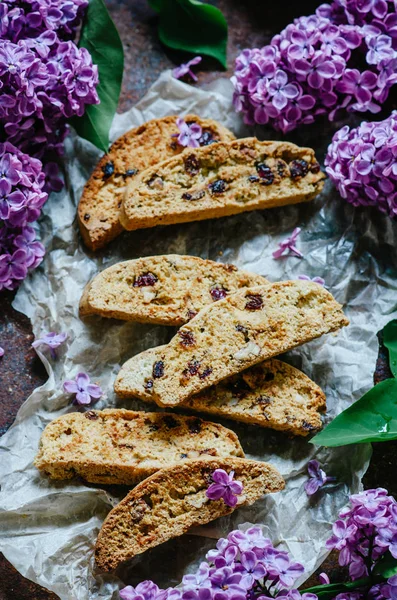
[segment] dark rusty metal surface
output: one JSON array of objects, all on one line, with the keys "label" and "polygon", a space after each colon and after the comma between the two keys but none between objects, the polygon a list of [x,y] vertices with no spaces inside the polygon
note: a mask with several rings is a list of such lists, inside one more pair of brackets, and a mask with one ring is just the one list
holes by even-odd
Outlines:
[{"label": "dark rusty metal surface", "polygon": [[[120,33],[125,48],[125,71],[119,110],[126,110],[139,100],[164,69],[173,67],[186,59],[183,54],[165,49],[158,40],[156,30],[156,17],[146,0],[107,0],[107,4]],[[6,354],[0,361],[0,435],[5,432],[12,423],[18,409],[32,390],[45,381],[45,370],[31,347],[32,333],[28,319],[11,308],[13,294],[0,295],[0,346],[5,348]],[[230,76],[235,57],[245,47],[263,46],[276,33],[294,18],[303,14],[310,14],[320,2],[304,1],[300,3],[284,2],[273,3],[254,0],[220,0],[213,3],[220,7],[229,23],[228,62],[228,71],[220,71],[216,61],[204,59],[197,71],[199,79],[198,85],[218,78]],[[57,596],[25,579],[0,555],[0,600],[56,600]],[[373,461],[364,481],[366,487],[385,486],[391,494],[397,495],[397,486],[391,466],[396,464],[397,443],[374,445]],[[341,575],[335,556],[331,556],[321,568],[329,573],[334,581]],[[386,373],[386,353],[382,349],[381,364],[376,371],[378,378]],[[309,584],[313,585],[317,582],[314,575]],[[318,134],[323,135],[323,125]]]}]

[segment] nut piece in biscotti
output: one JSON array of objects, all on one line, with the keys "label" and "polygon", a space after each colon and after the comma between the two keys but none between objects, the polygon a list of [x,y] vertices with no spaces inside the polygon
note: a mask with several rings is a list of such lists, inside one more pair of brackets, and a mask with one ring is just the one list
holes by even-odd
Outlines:
[{"label": "nut piece in biscotti", "polygon": [[322,189],[325,176],[321,171],[312,149],[299,147],[287,142],[261,142],[254,138],[247,138],[228,142],[223,142],[204,148],[186,149],[183,154],[165,161],[141,173],[128,185],[122,203],[120,218],[122,225],[128,230],[221,217],[248,211],[287,205],[312,200]]},{"label": "nut piece in biscotti", "polygon": [[[183,402],[182,408],[210,414],[217,417],[227,418],[285,432],[294,435],[305,436],[321,429],[322,424],[320,414],[326,411],[326,402],[325,395],[321,388],[299,370],[277,359],[269,359],[226,379]],[[115,384],[115,392],[122,397],[137,397],[146,401],[152,401],[153,369],[155,363],[160,361],[164,345],[144,351],[132,358],[124,364],[117,377]]]},{"label": "nut piece in biscotti", "polygon": [[[116,264],[104,270],[86,286],[80,304],[80,316],[95,314],[108,317],[134,321],[156,323],[166,325],[181,325],[187,322],[205,306],[222,299],[240,289],[268,283],[266,279],[258,275],[241,271],[232,265],[219,263],[191,256],[169,255],[161,255],[132,260]],[[190,344],[187,338],[184,343]]]},{"label": "nut piece in biscotti", "polygon": [[243,450],[235,433],[218,424],[205,421],[197,417],[163,413],[149,413],[116,409],[109,409],[102,411],[76,412],[59,417],[47,425],[42,435],[38,454],[35,460],[36,467],[53,479],[69,479],[77,475],[90,482],[97,483],[131,485],[151,475],[160,469],[184,463],[190,460],[205,458],[244,457]]},{"label": "nut piece in biscotti", "polygon": [[284,480],[271,464],[238,458],[219,459],[191,461],[185,465],[164,469],[153,475],[134,488],[108,515],[100,531],[95,550],[95,557],[98,567],[104,571],[111,571],[117,568],[119,564],[149,549],[185,533],[193,526],[205,524],[217,518],[231,513],[234,509],[225,504],[223,500],[211,500],[207,498],[206,491],[211,483],[211,477],[215,469],[223,469],[229,473],[233,470],[235,479],[241,481],[244,487],[236,507],[252,504],[264,494],[278,492],[284,488]]},{"label": "nut piece in biscotti", "polygon": [[[152,398],[159,406],[175,406],[216,383],[249,367],[349,324],[341,306],[325,288],[313,282],[296,280],[281,282],[242,290],[205,308],[187,324],[183,326],[163,349],[159,363],[161,369],[156,369],[153,377]],[[190,341],[189,345],[182,343],[187,337]]]},{"label": "nut piece in biscotti", "polygon": [[[85,244],[92,250],[96,250],[104,246],[121,233],[123,229],[119,220],[119,215],[122,198],[126,185],[136,177],[138,173],[155,164],[182,152],[185,148],[177,143],[175,135],[179,133],[176,123],[178,116],[173,115],[150,121],[136,128],[129,131],[113,143],[108,153],[103,156],[95,168],[83,191],[78,208],[78,220],[81,233]],[[188,115],[184,118],[189,124],[196,123],[202,127],[203,133],[199,143],[203,146],[222,141],[230,141],[234,139],[234,135],[227,129],[220,124],[210,119],[204,119],[194,115]]]}]

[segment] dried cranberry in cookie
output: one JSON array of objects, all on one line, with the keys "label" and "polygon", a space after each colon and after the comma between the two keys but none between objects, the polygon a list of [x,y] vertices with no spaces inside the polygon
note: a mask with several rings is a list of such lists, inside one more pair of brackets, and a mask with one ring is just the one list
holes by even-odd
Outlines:
[{"label": "dried cranberry in cookie", "polygon": [[247,294],[246,298],[247,300],[245,307],[246,309],[251,310],[260,310],[263,306],[263,298],[261,295],[257,294]]},{"label": "dried cranberry in cookie", "polygon": [[199,172],[201,167],[200,162],[197,157],[193,154],[188,155],[184,160],[184,167],[186,172],[190,175],[197,175]]},{"label": "dried cranberry in cookie", "polygon": [[153,377],[157,379],[158,378],[160,378],[164,376],[164,362],[160,360],[161,361],[156,361],[153,366]]},{"label": "dried cranberry in cookie", "polygon": [[219,179],[209,184],[208,188],[209,188],[211,194],[214,195],[220,194],[224,193],[227,189],[228,187],[226,182],[222,179]]},{"label": "dried cranberry in cookie", "polygon": [[178,333],[181,339],[180,340],[180,344],[185,347],[194,346],[195,344],[195,340],[192,332],[188,331],[180,330]]},{"label": "dried cranberry in cookie", "polygon": [[261,183],[265,185],[271,185],[274,181],[274,175],[270,167],[264,163],[260,163],[256,163],[256,169],[261,180]]},{"label": "dried cranberry in cookie", "polygon": [[108,161],[102,168],[103,174],[103,179],[105,180],[111,177],[114,173],[114,164],[112,161]]},{"label": "dried cranberry in cookie", "polygon": [[227,291],[222,287],[212,287],[210,291],[211,296],[214,301],[217,301],[222,299],[226,297],[227,293]]},{"label": "dried cranberry in cookie", "polygon": [[309,167],[308,162],[303,159],[296,159],[298,160],[294,160],[289,164],[289,168],[292,179],[297,179],[303,177],[308,174]]},{"label": "dried cranberry in cookie", "polygon": [[133,284],[133,287],[140,287],[153,286],[158,280],[157,276],[150,272],[148,272],[141,275],[136,278]]}]

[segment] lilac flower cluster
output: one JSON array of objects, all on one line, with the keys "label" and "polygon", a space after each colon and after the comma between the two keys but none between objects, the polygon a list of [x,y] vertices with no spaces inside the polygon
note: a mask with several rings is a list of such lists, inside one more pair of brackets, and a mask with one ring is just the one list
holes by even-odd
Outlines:
[{"label": "lilac flower cluster", "polygon": [[[326,544],[329,549],[335,549],[339,551],[339,561],[340,565],[349,567],[349,573],[352,580],[356,580],[371,575],[378,560],[388,551],[397,559],[397,503],[393,497],[387,495],[387,490],[380,488],[365,491],[350,497],[350,507],[340,513],[340,517],[333,526],[333,534]],[[345,594],[336,597],[340,600],[359,600],[363,598],[377,598],[377,600],[396,598],[397,587],[397,577],[393,576],[387,581],[373,586],[370,591],[366,590],[361,594],[360,590],[356,590],[351,594]]]},{"label": "lilac flower cluster", "polygon": [[14,42],[27,38],[36,38],[41,34],[47,31],[55,31],[61,40],[73,39],[77,27],[80,23],[85,10],[88,5],[88,0],[2,0],[0,7],[0,35]]},{"label": "lilac flower cluster", "polygon": [[303,565],[291,561],[287,552],[276,550],[269,539],[265,538],[259,527],[252,527],[245,532],[237,530],[231,532],[226,539],[219,539],[215,549],[207,553],[207,561],[202,562],[196,573],[185,575],[180,588],[171,588],[161,590],[151,581],[142,582],[135,588],[128,586],[120,591],[120,597],[124,600],[256,600],[267,600],[273,597],[282,600],[318,600],[314,594],[300,594],[293,586],[304,570]]},{"label": "lilac flower cluster", "polygon": [[393,217],[397,216],[397,112],[393,112],[390,117],[380,122],[362,122],[358,128],[351,129],[346,125],[335,134],[329,147],[325,161],[326,171],[336,186],[341,196],[355,206],[374,206]]},{"label": "lilac flower cluster", "polygon": [[36,239],[36,234],[31,225],[38,217],[50,190],[59,191],[64,184],[58,176],[56,160],[63,150],[63,141],[67,131],[67,121],[70,117],[83,114],[87,104],[99,103],[96,87],[98,83],[98,72],[87,50],[76,46],[72,41],[89,0],[3,0],[0,4],[0,128],[5,144],[0,144],[0,289],[13,289],[41,262],[45,249]]},{"label": "lilac flower cluster", "polygon": [[0,144],[0,291],[4,289],[14,289],[26,276],[29,271],[37,267],[44,255],[44,248],[40,242],[36,241],[36,234],[30,224],[38,218],[41,209],[47,198],[47,194],[43,190],[45,176],[40,161],[25,154],[6,141],[4,144]]},{"label": "lilac flower cluster", "polygon": [[362,112],[379,112],[380,106],[386,99],[392,86],[397,80],[397,33],[396,0],[336,0],[331,4],[321,5],[314,15],[298,18],[272,39],[270,44],[261,49],[246,49],[237,57],[234,78],[234,105],[237,111],[243,113],[246,124],[269,124],[285,133],[302,124],[312,123],[319,115],[327,115],[331,122],[339,109]]},{"label": "lilac flower cluster", "polygon": [[[71,41],[84,9],[88,4],[87,0],[59,1],[39,0],[27,2],[8,0],[0,4],[0,72],[1,84],[0,123],[8,140],[31,155],[41,159],[45,163],[53,161],[55,156],[62,153],[62,143],[66,133],[66,120],[75,115],[81,116],[84,112],[86,104],[98,103],[99,99],[96,90],[98,79],[97,67],[92,64],[91,56],[86,49],[78,47]],[[59,181],[54,184],[59,190]]]}]

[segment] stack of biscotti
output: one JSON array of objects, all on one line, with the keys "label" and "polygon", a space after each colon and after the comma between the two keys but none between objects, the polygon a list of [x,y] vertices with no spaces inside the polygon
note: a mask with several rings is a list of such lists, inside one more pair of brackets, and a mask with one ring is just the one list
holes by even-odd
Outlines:
[{"label": "stack of biscotti", "polygon": [[[78,208],[78,220],[81,234],[86,245],[94,251],[100,249],[121,233],[123,229],[119,217],[122,200],[126,187],[136,176],[146,169],[169,158],[175,157],[183,151],[184,147],[178,144],[176,137],[179,132],[176,122],[178,117],[174,115],[149,121],[140,126],[129,131],[114,142],[108,153],[103,156],[96,166],[83,191]],[[188,115],[183,117],[189,125],[196,123],[202,127],[202,135],[199,141],[200,147],[222,141],[232,141],[235,137],[230,131],[220,124],[210,119],[201,118],[196,115]]]},{"label": "stack of biscotti", "polygon": [[195,123],[203,129],[198,148],[186,148],[178,143],[177,115],[150,121],[128,132],[116,141],[105,156],[100,160],[85,187],[78,208],[78,218],[81,234],[86,245],[93,250],[101,248],[121,233],[122,229],[133,230],[167,224],[188,222],[231,215],[247,211],[309,201],[322,191],[324,177],[312,150],[286,142],[261,142],[254,138],[235,140],[233,134],[218,122],[189,114],[185,118],[187,125]]},{"label": "stack of biscotti", "polygon": [[[321,415],[326,409],[325,395],[321,388],[302,372],[286,363],[276,359],[269,359],[221,381],[182,402],[179,408],[230,419],[280,431],[299,436],[306,436],[321,429]],[[165,345],[145,351],[133,357],[124,364],[115,381],[115,391],[120,397],[131,398],[135,397],[153,403],[151,382],[155,376]]]},{"label": "stack of biscotti", "polygon": [[134,396],[153,401],[164,407],[179,406],[294,433],[302,436],[320,427],[319,413],[325,409],[324,396],[319,388],[300,372],[278,361],[263,362],[327,333],[333,332],[348,324],[341,307],[324,287],[309,281],[285,281],[241,290],[203,308],[195,317],[182,327],[167,345],[147,351],[133,358],[124,365],[115,381],[115,391],[124,397]]},{"label": "stack of biscotti", "polygon": [[[110,512],[101,529],[96,546],[96,565],[106,571],[114,569],[122,562],[188,530],[191,526],[203,524],[231,512],[237,507],[251,504],[265,494],[280,491],[284,486],[283,479],[276,469],[269,464],[245,459],[243,451],[236,435],[221,425],[204,421],[199,418],[163,413],[152,413],[112,409],[63,415],[47,425],[41,437],[39,452],[35,461],[36,467],[53,479],[68,479],[78,475],[93,483],[138,485]],[[206,493],[216,469],[222,469],[236,477],[243,485],[242,493],[238,495],[236,507],[231,507],[222,500],[211,500]]]},{"label": "stack of biscotti", "polygon": [[164,161],[143,171],[128,185],[122,201],[120,220],[123,227],[129,230],[222,217],[252,210],[269,208],[310,201],[322,190],[324,177],[312,149],[299,147],[287,142],[260,141],[255,138],[245,138],[227,142],[221,142],[200,148],[188,148],[182,154]]}]

